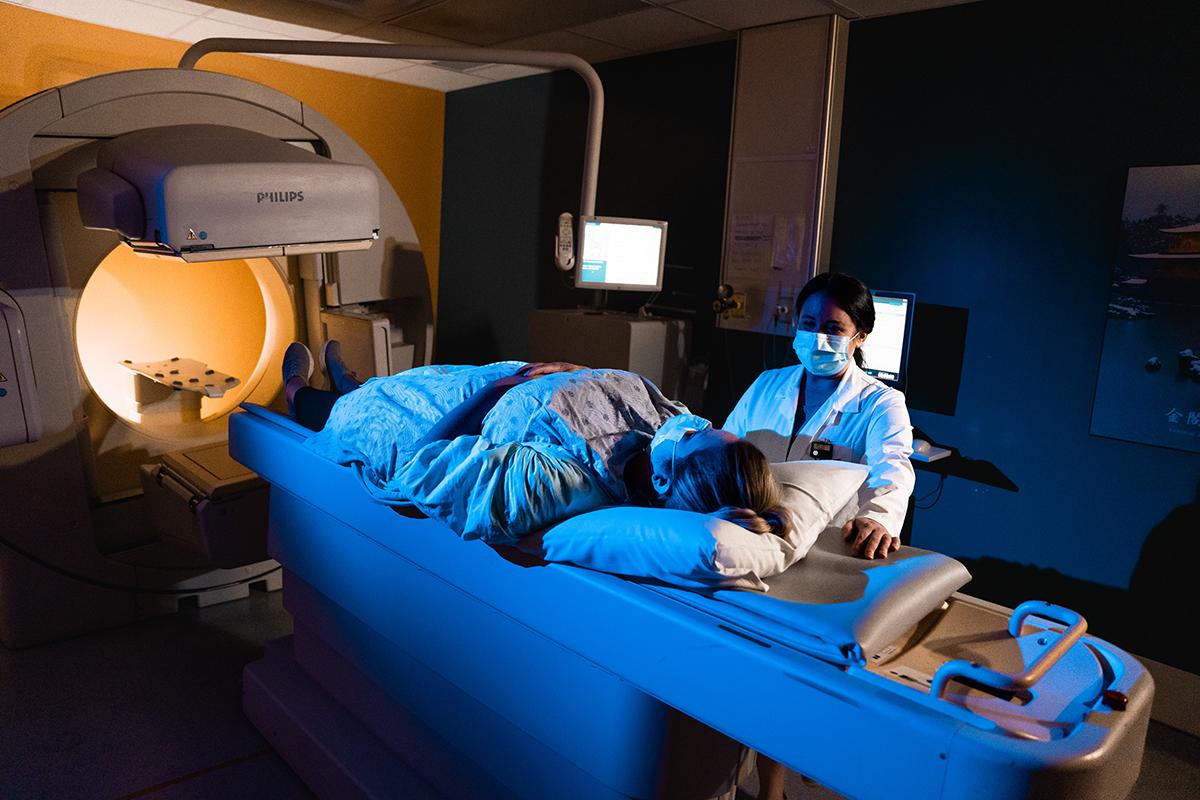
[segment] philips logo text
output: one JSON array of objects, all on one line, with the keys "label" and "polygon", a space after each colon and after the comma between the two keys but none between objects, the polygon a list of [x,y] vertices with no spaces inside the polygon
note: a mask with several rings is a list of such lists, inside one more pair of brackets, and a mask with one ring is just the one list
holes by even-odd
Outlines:
[{"label": "philips logo text", "polygon": [[258,192],[257,195],[256,203],[268,202],[275,203],[301,202],[304,200],[303,191],[275,191],[273,192]]}]

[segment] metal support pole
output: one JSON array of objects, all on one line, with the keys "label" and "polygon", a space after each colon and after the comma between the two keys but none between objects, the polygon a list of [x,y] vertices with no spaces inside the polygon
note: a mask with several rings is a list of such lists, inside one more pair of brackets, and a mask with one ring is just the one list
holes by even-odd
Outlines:
[{"label": "metal support pole", "polygon": [[603,88],[598,75],[592,67],[580,57],[567,53],[463,47],[451,47],[339,42],[228,38],[211,38],[196,42],[185,52],[178,65],[180,69],[193,69],[202,56],[215,52],[308,55],[456,61],[479,63],[499,63],[571,70],[583,79],[589,91],[589,104],[580,208],[580,216],[594,215],[604,104]]}]

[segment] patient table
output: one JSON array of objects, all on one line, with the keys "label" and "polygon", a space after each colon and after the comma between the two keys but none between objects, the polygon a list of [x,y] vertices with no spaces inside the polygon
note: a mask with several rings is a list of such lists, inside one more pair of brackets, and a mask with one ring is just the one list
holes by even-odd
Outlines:
[{"label": "patient table", "polygon": [[285,567],[284,599],[295,620],[293,636],[270,645],[264,658],[245,668],[244,709],[276,749],[320,796],[510,798],[711,797],[729,788],[742,742],[852,798],[1125,798],[1137,778],[1153,691],[1152,680],[1135,658],[1083,632],[1084,623],[1066,609],[1030,603],[1014,612],[956,593],[970,577],[958,562],[908,547],[881,563],[851,559],[832,528],[803,562],[769,581],[771,592],[692,591],[556,564],[459,538],[440,523],[371,501],[353,472],[303,448],[307,430],[265,409],[250,406],[230,419],[230,452],[270,483],[270,553]]}]

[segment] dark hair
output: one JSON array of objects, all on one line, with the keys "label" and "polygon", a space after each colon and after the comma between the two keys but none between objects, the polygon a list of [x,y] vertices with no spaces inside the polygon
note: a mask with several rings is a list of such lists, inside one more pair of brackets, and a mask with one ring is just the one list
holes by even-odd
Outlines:
[{"label": "dark hair", "polygon": [[781,493],[764,454],[750,442],[739,439],[722,446],[698,450],[679,462],[671,487],[664,498],[664,506],[712,514],[735,523],[757,534],[772,533],[783,537],[789,528],[788,517],[780,499]]},{"label": "dark hair", "polygon": [[[847,274],[826,272],[819,274],[806,283],[797,296],[795,304],[795,313],[797,321],[802,307],[809,297],[820,292],[825,294],[848,315],[859,331],[868,334],[873,330],[875,318],[874,304],[869,289],[859,280]],[[860,368],[864,365],[864,359],[861,346],[854,351],[855,361]]]}]

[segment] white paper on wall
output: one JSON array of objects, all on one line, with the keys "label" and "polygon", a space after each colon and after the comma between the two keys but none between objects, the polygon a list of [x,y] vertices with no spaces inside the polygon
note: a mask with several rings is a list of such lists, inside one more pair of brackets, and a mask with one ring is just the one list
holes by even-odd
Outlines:
[{"label": "white paper on wall", "polygon": [[732,218],[730,233],[730,244],[726,275],[726,281],[737,284],[746,283],[752,284],[761,282],[770,266],[774,239],[774,216],[770,214],[735,214]]},{"label": "white paper on wall", "polygon": [[776,214],[773,221],[772,255],[771,262],[772,269],[777,271],[794,272],[802,268],[806,218],[800,214]]}]

